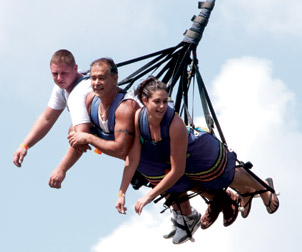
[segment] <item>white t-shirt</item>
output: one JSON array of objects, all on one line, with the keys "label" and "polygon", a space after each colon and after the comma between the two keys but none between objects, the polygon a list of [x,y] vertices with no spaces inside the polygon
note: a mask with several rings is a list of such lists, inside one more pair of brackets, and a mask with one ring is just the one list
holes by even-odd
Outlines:
[{"label": "white t-shirt", "polygon": [[57,85],[54,85],[48,104],[49,107],[56,110],[63,110],[67,106],[70,113],[71,118],[73,126],[75,126],[84,123],[89,123],[90,119],[86,107],[86,96],[92,91],[91,84],[91,79],[84,79],[73,89],[71,93],[66,92],[66,90],[62,91]]}]

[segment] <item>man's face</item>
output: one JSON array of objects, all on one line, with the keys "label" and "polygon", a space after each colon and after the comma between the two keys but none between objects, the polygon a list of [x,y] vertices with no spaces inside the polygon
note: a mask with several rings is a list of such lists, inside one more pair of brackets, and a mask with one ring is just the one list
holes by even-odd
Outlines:
[{"label": "man's face", "polygon": [[76,80],[77,76],[77,65],[72,66],[74,67],[69,66],[64,63],[61,63],[57,64],[51,64],[50,68],[54,82],[62,89],[66,89],[68,91],[72,89],[73,85]]},{"label": "man's face", "polygon": [[92,88],[96,96],[100,98],[106,97],[108,95],[110,96],[111,92],[115,92],[118,76],[117,74],[111,75],[108,65],[105,63],[98,65],[94,65],[91,69],[90,73],[91,77],[91,82]]}]

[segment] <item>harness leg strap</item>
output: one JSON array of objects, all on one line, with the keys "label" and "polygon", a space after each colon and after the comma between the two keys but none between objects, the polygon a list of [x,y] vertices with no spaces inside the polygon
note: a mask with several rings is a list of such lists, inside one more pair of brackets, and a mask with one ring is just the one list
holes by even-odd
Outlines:
[{"label": "harness leg strap", "polygon": [[189,238],[192,238],[192,234],[191,231],[190,231],[185,219],[181,209],[180,203],[177,202],[177,204],[178,208],[181,213],[184,225],[182,225],[176,222],[176,226],[186,231],[187,234]]}]

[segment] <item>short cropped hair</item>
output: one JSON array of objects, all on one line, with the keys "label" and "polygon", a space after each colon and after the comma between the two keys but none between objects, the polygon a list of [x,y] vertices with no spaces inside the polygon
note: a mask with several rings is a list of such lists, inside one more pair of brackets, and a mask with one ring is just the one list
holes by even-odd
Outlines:
[{"label": "short cropped hair", "polygon": [[109,70],[111,75],[112,76],[116,74],[118,74],[118,69],[115,63],[112,58],[102,57],[104,58],[100,58],[92,62],[90,66],[90,71],[92,67],[97,65],[101,65],[105,63],[106,64],[109,66]]},{"label": "short cropped hair", "polygon": [[56,51],[53,55],[50,62],[50,66],[52,64],[57,64],[64,63],[69,66],[72,67],[76,64],[75,59],[72,53],[69,51],[65,49],[61,49],[57,51]]}]

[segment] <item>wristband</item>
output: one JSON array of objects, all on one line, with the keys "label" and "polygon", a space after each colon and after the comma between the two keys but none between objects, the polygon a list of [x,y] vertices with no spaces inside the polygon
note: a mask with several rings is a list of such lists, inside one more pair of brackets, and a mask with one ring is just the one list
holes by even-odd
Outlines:
[{"label": "wristband", "polygon": [[94,153],[101,155],[102,153],[99,149],[95,148],[94,151]]},{"label": "wristband", "polygon": [[118,195],[119,199],[121,197],[125,198],[125,194],[123,193],[119,193]]},{"label": "wristband", "polygon": [[27,151],[29,148],[29,146],[25,144],[20,144],[20,146],[25,148]]}]

